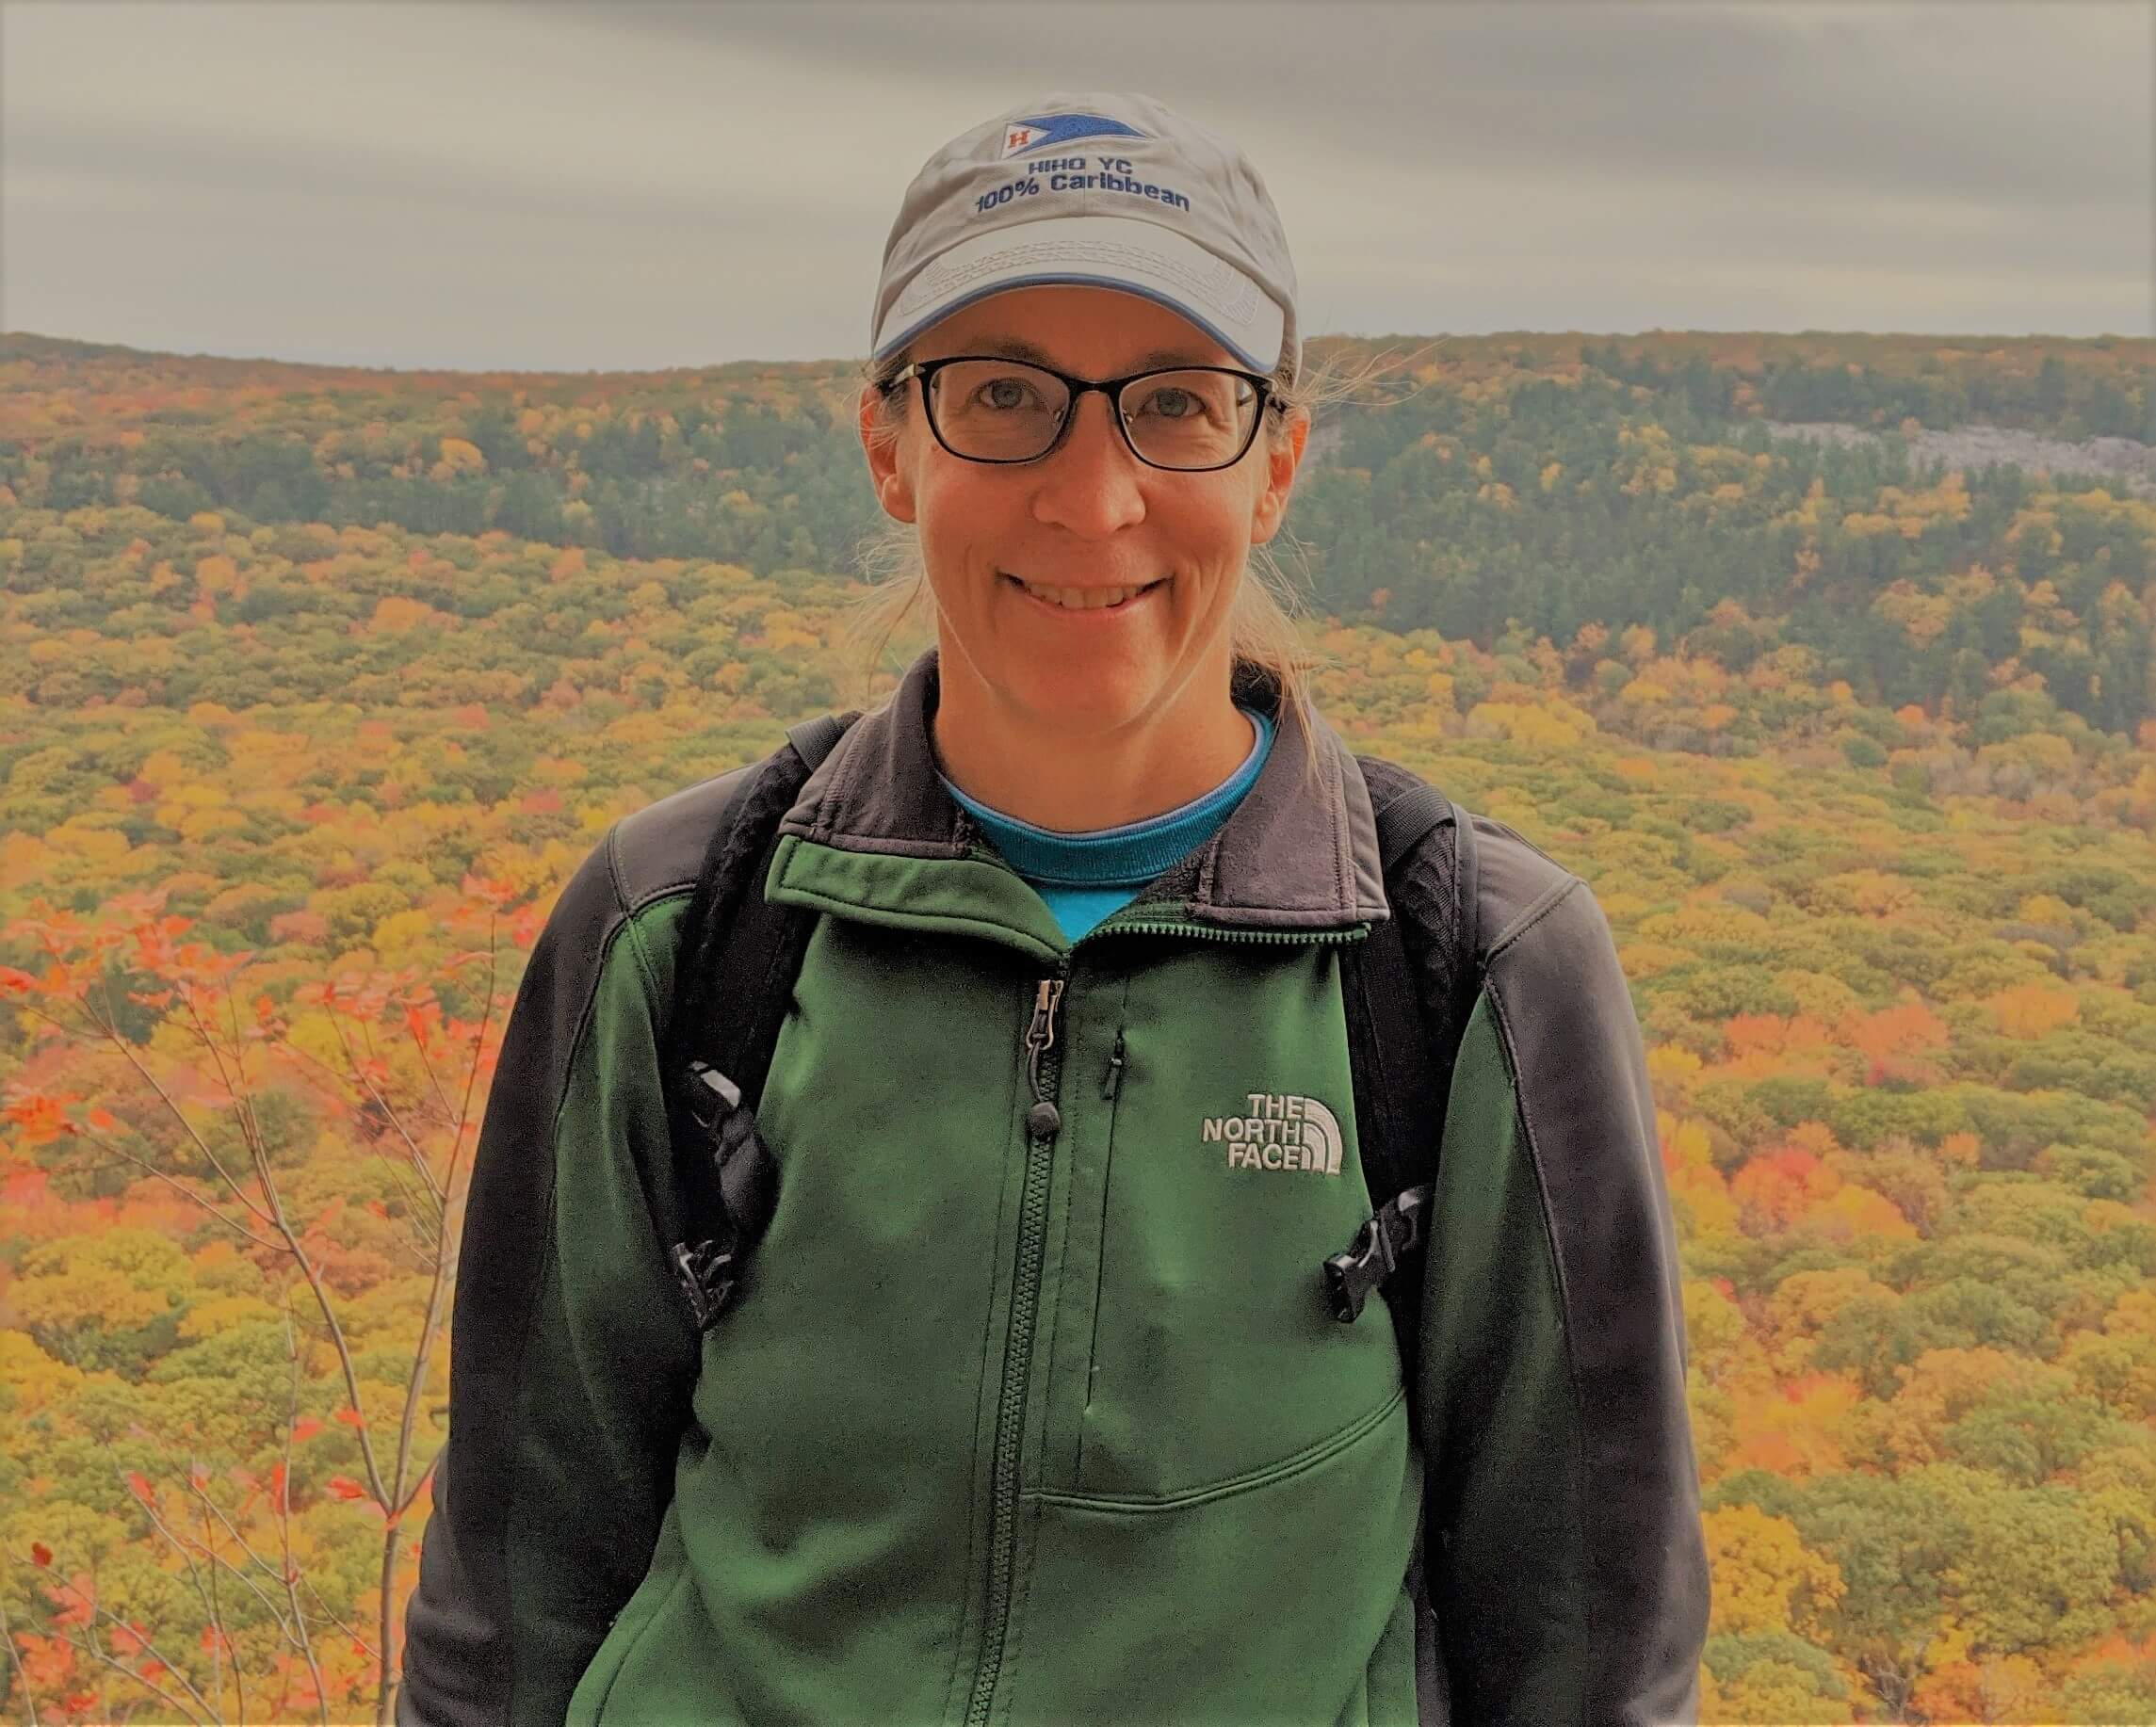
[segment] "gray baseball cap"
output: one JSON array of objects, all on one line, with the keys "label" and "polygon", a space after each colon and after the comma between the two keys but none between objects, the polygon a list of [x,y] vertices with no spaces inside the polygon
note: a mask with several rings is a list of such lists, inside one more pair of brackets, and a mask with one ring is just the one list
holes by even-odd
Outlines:
[{"label": "gray baseball cap", "polygon": [[1269,376],[1290,352],[1302,369],[1295,272],[1278,214],[1256,168],[1236,144],[1142,93],[1054,93],[1019,105],[959,136],[932,154],[909,185],[886,244],[871,324],[871,357],[879,363],[940,318],[988,295],[1014,287],[1060,283],[1107,286],[1164,304],[1199,326],[1252,370]]}]

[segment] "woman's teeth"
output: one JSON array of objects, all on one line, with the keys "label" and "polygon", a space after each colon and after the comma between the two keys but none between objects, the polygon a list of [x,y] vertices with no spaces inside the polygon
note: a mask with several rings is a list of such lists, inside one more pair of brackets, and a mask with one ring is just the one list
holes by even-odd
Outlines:
[{"label": "woman's teeth", "polygon": [[1013,577],[1028,593],[1049,603],[1076,609],[1102,608],[1119,604],[1144,591],[1156,583],[1111,589],[1089,589],[1047,587],[1026,582],[1020,578]]}]

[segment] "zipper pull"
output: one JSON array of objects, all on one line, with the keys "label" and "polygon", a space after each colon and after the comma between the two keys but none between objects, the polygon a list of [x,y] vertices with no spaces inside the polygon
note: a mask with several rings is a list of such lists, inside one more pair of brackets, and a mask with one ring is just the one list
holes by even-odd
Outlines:
[{"label": "zipper pull", "polygon": [[1026,1035],[1028,1079],[1036,1101],[1028,1111],[1028,1129],[1037,1137],[1052,1138],[1061,1126],[1060,1112],[1044,1092],[1039,1073],[1042,1054],[1054,1045],[1055,1017],[1064,988],[1064,980],[1051,977],[1039,981],[1033,1014]]},{"label": "zipper pull", "polygon": [[1029,1052],[1034,1054],[1052,1045],[1054,1031],[1054,1014],[1064,987],[1063,981],[1056,978],[1044,978],[1038,983],[1032,1018],[1026,1034],[1025,1041]]},{"label": "zipper pull", "polygon": [[1120,1086],[1125,1061],[1125,1048],[1123,1032],[1119,1029],[1103,1082],[1101,1095],[1104,1101],[1114,1101],[1119,1095]]}]

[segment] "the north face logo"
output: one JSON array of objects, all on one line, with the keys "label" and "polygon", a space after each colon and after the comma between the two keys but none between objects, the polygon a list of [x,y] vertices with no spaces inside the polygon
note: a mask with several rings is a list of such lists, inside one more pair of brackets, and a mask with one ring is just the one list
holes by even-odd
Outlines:
[{"label": "the north face logo", "polygon": [[1316,1099],[1295,1095],[1247,1093],[1248,1114],[1204,1119],[1201,1141],[1224,1144],[1226,1166],[1231,1169],[1309,1171],[1330,1175],[1340,1173],[1343,1147],[1338,1122],[1327,1106]]}]

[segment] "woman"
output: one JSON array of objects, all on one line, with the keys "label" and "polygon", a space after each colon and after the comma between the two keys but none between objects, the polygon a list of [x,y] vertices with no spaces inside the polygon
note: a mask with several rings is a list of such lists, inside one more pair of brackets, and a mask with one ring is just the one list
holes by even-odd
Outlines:
[{"label": "woman", "polygon": [[[450,1442],[410,1615],[404,1721],[1661,1721],[1691,1718],[1707,1609],[1673,1248],[1639,1035],[1603,919],[1584,885],[1501,827],[1478,821],[1487,977],[1454,1062],[1418,1340],[1397,1338],[1384,1302],[1344,1327],[1324,1313],[1312,1270],[1371,1210],[1356,1160],[1338,953],[1386,914],[1370,800],[1352,755],[1309,707],[1290,633],[1247,564],[1279,526],[1308,431],[1292,263],[1264,183],[1238,148],[1144,96],[1049,96],[955,138],[914,180],[887,245],[858,425],[878,502],[916,534],[937,643],[811,776],[786,819],[766,896],[819,912],[756,1115],[780,1168],[778,1202],[738,1299],[703,1337],[682,1316],[649,1197],[666,1185],[658,1027],[711,800],[684,794],[622,822],[562,895],[521,992],[474,1171],[455,1320]],[[1329,1133],[1334,1157],[1267,1154]]]}]

